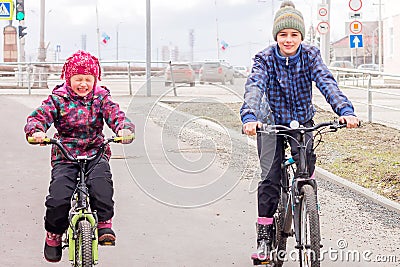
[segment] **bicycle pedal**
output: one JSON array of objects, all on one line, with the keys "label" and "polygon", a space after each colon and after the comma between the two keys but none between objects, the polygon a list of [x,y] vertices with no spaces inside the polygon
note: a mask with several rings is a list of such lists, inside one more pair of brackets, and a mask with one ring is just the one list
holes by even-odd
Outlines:
[{"label": "bicycle pedal", "polygon": [[253,259],[253,265],[259,265],[272,266],[270,267],[274,266],[273,262],[269,260]]},{"label": "bicycle pedal", "polygon": [[106,240],[102,241],[99,241],[99,245],[104,246],[115,246],[115,240],[109,241],[111,240]]}]

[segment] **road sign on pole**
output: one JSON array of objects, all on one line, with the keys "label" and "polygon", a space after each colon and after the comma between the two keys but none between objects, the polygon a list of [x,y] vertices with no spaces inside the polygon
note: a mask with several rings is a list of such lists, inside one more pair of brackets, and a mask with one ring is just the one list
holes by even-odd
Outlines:
[{"label": "road sign on pole", "polygon": [[324,21],[320,22],[317,26],[317,31],[322,35],[327,34],[329,31],[330,27],[328,22]]},{"label": "road sign on pole", "polygon": [[349,38],[350,44],[350,48],[362,48],[363,46],[363,38],[362,34],[352,34],[354,35],[350,35]]},{"label": "road sign on pole", "polygon": [[349,19],[355,19],[353,20],[362,19],[362,13],[358,11],[359,12],[350,12],[349,15]]},{"label": "road sign on pole", "polygon": [[362,23],[359,21],[355,20],[350,23],[350,32],[354,34],[360,34],[362,31]]},{"label": "road sign on pole", "polygon": [[350,0],[349,2],[349,6],[352,11],[357,11],[361,9],[362,5],[362,1],[360,0]]},{"label": "road sign on pole", "polygon": [[13,4],[13,0],[1,0],[0,3],[0,20],[12,20],[13,18],[13,9],[14,11]]},{"label": "road sign on pole", "polygon": [[318,20],[324,21],[328,20],[328,5],[326,4],[319,4],[318,7]]}]

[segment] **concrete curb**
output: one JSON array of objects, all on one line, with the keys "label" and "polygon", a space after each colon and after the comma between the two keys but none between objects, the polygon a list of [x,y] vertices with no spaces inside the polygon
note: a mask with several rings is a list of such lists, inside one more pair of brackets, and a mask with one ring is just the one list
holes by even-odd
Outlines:
[{"label": "concrete curb", "polygon": [[372,191],[352,182],[338,176],[317,166],[316,167],[315,172],[317,177],[328,181],[338,185],[342,186],[367,198],[374,202],[379,204],[388,209],[400,214],[400,204],[396,202],[382,196]]},{"label": "concrete curb", "polygon": [[[382,196],[372,191],[338,176],[328,171],[316,166],[315,172],[317,177],[346,188],[367,198],[374,202],[379,204],[384,207],[392,211],[396,212],[400,214],[400,204],[396,202]],[[220,132],[220,126],[211,121],[203,119],[198,121],[202,124],[206,125],[215,130]],[[257,146],[257,142],[255,140],[249,139],[243,135],[238,134],[233,136],[240,140],[247,140],[245,141],[255,147]],[[157,105],[171,111],[175,109],[166,103],[162,102],[163,103],[157,103]],[[191,116],[188,113],[180,112],[182,115]],[[242,139],[241,136],[244,138]]]}]

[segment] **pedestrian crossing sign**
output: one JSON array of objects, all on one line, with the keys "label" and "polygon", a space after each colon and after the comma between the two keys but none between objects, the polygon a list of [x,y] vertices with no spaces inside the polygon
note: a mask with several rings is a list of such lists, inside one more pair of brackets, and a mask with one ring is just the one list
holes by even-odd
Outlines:
[{"label": "pedestrian crossing sign", "polygon": [[0,0],[0,20],[12,20],[13,18],[13,9],[14,11],[13,4],[13,0]]}]

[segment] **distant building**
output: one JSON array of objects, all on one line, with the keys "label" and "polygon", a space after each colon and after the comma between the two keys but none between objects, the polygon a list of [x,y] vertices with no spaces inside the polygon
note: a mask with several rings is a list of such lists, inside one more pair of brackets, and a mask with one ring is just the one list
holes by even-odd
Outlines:
[{"label": "distant building", "polygon": [[179,47],[170,45],[171,46],[164,46],[162,47],[161,56],[161,60],[164,61],[176,61],[180,60],[180,58]]},{"label": "distant building", "polygon": [[389,73],[393,73],[395,74],[400,72],[400,64],[399,66],[400,58],[399,48],[400,38],[400,14],[399,14],[383,19],[383,33],[384,39],[383,44],[384,56],[383,63],[384,67],[384,71]]}]

